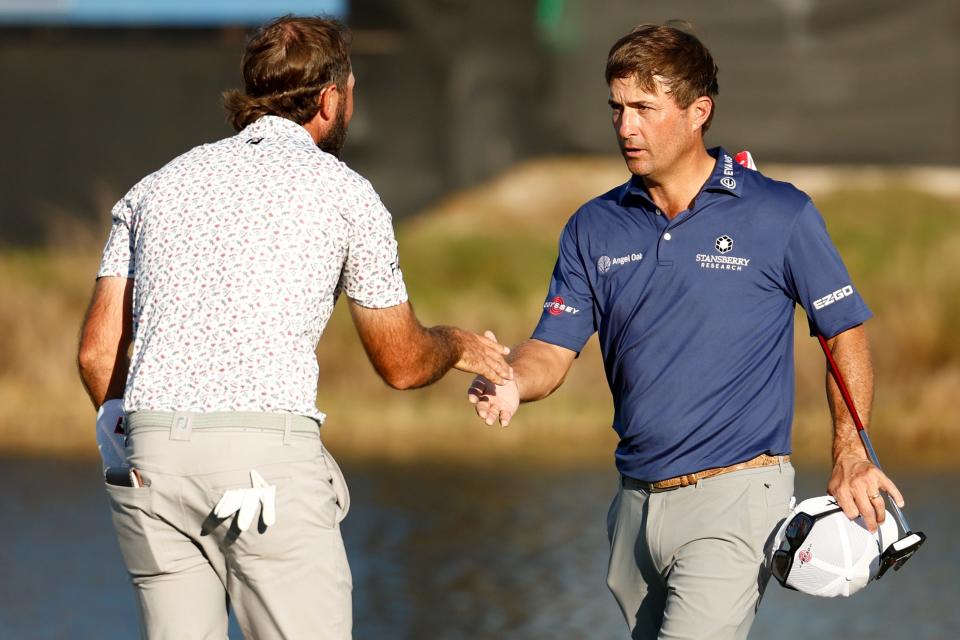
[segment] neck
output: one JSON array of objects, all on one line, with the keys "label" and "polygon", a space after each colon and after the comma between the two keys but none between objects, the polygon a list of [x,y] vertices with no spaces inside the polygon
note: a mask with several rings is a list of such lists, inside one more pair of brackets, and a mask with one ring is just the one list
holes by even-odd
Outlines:
[{"label": "neck", "polygon": [[702,145],[696,145],[690,152],[679,158],[664,174],[655,176],[644,176],[643,181],[654,203],[670,219],[689,208],[702,187],[714,170],[716,161]]},{"label": "neck", "polygon": [[321,138],[320,122],[318,122],[318,118],[315,118],[301,126],[306,130],[313,140],[314,144],[318,144]]}]

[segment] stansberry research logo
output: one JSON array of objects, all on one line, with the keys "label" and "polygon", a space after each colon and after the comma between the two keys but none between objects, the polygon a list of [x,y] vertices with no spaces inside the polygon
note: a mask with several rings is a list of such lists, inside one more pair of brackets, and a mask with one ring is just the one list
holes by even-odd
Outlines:
[{"label": "stansberry research logo", "polygon": [[725,254],[732,250],[733,246],[733,240],[730,236],[726,235],[722,235],[716,239],[715,243],[715,247],[718,252],[722,254]]},{"label": "stansberry research logo", "polygon": [[725,234],[716,238],[714,244],[714,248],[717,254],[696,254],[695,261],[703,268],[716,270],[735,271],[742,271],[749,266],[751,259],[749,258],[727,255],[734,248],[734,242],[731,236]]}]

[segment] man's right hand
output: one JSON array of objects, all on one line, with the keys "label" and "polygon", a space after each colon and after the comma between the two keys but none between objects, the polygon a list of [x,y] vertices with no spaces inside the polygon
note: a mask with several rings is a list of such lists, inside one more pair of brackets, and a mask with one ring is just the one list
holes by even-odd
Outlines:
[{"label": "man's right hand", "polygon": [[468,401],[474,404],[478,416],[491,426],[498,420],[503,427],[507,427],[511,419],[516,412],[520,404],[519,389],[516,380],[510,380],[502,385],[497,385],[483,376],[477,376],[473,381],[468,390]]},{"label": "man's right hand", "polygon": [[470,373],[475,373],[492,381],[497,384],[504,384],[514,377],[513,368],[505,361],[505,356],[510,353],[509,347],[500,344],[493,333],[488,330],[481,336],[468,331],[461,331],[459,337],[462,348],[462,353],[460,359],[453,367],[459,370]]}]

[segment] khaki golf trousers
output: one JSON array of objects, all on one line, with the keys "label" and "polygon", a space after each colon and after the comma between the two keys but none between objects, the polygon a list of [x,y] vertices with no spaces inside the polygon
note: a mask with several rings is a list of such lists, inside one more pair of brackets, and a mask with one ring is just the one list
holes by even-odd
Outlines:
[{"label": "khaki golf trousers", "polygon": [[788,461],[774,466],[737,471],[698,481],[695,485],[662,492],[648,492],[629,479],[624,479],[608,513],[608,531],[611,547],[608,584],[622,610],[634,640],[741,640],[746,638],[770,575],[764,567],[764,551],[780,522],[787,516],[794,483],[794,470]]},{"label": "khaki golf trousers", "polygon": [[[352,637],[352,580],[339,528],[350,503],[340,470],[321,444],[317,425],[307,418],[280,414],[170,414],[140,412],[129,415],[127,453],[130,464],[141,473],[146,487],[107,486],[114,525],[139,606],[142,636],[151,640],[223,640],[227,637],[228,607],[232,605],[246,639],[301,638],[340,640]],[[276,523],[266,528],[258,511],[250,528],[240,533],[234,515],[221,520],[212,511],[226,490],[251,488],[250,469],[258,471],[269,484],[276,486]]]}]

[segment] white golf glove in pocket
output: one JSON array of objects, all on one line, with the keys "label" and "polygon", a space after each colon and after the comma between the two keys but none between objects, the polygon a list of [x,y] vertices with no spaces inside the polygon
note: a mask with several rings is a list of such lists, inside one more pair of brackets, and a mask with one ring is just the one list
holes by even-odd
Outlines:
[{"label": "white golf glove in pocket", "polygon": [[113,399],[105,402],[98,410],[96,424],[96,440],[102,460],[104,470],[110,467],[121,467],[127,465],[125,450],[125,432],[123,404],[121,399]]},{"label": "white golf glove in pocket", "polygon": [[268,527],[273,525],[276,520],[276,486],[268,484],[256,470],[250,470],[251,488],[247,489],[230,489],[225,492],[214,509],[214,515],[221,520],[226,519],[237,512],[237,527],[242,532],[248,529],[253,520],[258,506],[262,505],[261,516],[264,525]]}]

